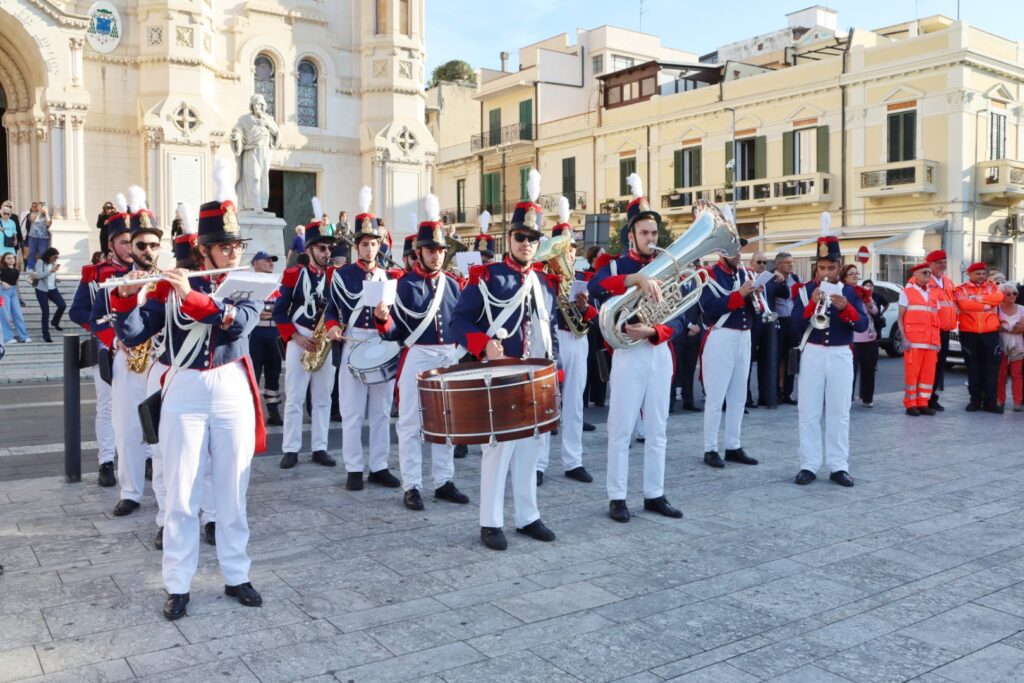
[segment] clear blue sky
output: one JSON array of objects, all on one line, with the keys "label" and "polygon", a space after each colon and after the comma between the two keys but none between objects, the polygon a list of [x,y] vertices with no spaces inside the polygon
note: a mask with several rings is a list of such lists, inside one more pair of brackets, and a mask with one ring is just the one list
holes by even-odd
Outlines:
[{"label": "clear blue sky", "polygon": [[[451,59],[465,59],[474,67],[500,68],[499,54],[503,49],[511,54],[510,67],[516,69],[518,48],[566,31],[574,41],[576,28],[592,28],[607,24],[640,30],[640,0],[482,0],[474,3],[466,0],[425,0],[428,62],[427,77],[434,67]],[[661,36],[662,45],[702,54],[713,51],[720,45],[782,28],[786,25],[785,14],[816,4],[811,0],[644,0],[643,31]],[[958,0],[832,0],[819,3],[838,11],[838,28],[843,32],[852,27],[872,29],[934,14],[957,15]],[[960,0],[960,17],[968,23],[1015,40],[1024,39],[1024,3],[1019,0]]]}]

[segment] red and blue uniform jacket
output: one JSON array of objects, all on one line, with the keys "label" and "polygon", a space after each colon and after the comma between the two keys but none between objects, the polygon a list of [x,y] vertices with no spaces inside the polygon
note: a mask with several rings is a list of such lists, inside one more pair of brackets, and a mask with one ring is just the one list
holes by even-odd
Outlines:
[{"label": "red and blue uniform jacket", "polygon": [[[627,254],[611,261],[598,269],[589,280],[588,289],[592,302],[596,303],[598,309],[609,297],[623,294],[626,290],[625,281],[626,276],[639,271],[650,262],[651,258],[643,257],[633,250],[629,250]],[[685,314],[680,314],[668,321],[654,326],[657,335],[647,341],[655,345],[664,343],[683,331]],[[630,323],[639,322],[630,319]]]},{"label": "red and blue uniform jacket", "polygon": [[[285,270],[278,291],[279,295],[273,309],[272,320],[276,323],[283,342],[287,343],[296,332],[296,324],[311,331],[315,328],[325,308],[331,273],[330,269],[322,270],[310,265],[297,265]],[[307,302],[307,292],[311,300]]]},{"label": "red and blue uniform jacket", "polygon": [[[558,341],[555,329],[555,315],[558,277],[538,272],[534,265],[523,267],[506,255],[505,260],[471,267],[467,284],[459,298],[453,316],[454,339],[477,358],[484,358],[486,344],[492,338],[488,336],[489,322],[485,311],[484,286],[492,299],[509,300],[516,296],[524,284],[526,276],[533,271],[539,279],[548,314],[547,319],[540,319],[540,324],[549,325],[553,359],[558,359]],[[532,320],[537,309],[537,303],[531,299],[531,306],[521,314],[516,312],[509,316],[501,327],[509,334],[503,341],[504,355],[513,358],[524,357],[527,339],[528,322]],[[502,312],[496,306],[491,309],[491,318],[496,319]]]},{"label": "red and blue uniform jacket", "polygon": [[[821,330],[812,328],[807,343],[828,346],[846,346],[852,344],[854,332],[865,332],[870,321],[863,303],[852,285],[843,285],[843,293],[848,305],[840,312],[833,306],[829,306],[828,313],[830,324],[828,328]],[[794,305],[790,320],[796,335],[803,335],[810,323],[810,319],[816,308],[816,303],[812,297],[819,284],[815,281],[804,284],[794,285]],[[807,303],[803,304],[803,298],[799,293],[802,288],[807,293]]]},{"label": "red and blue uniform jacket", "polygon": [[[383,275],[386,279],[398,279],[404,271],[396,270],[386,270],[376,266],[369,268],[362,261],[358,260],[333,271],[328,287],[328,295],[326,313],[326,325],[328,329],[348,324],[352,315],[354,307],[358,304],[365,280]],[[353,327],[376,330],[376,324],[373,314],[373,307],[364,305],[356,317]]]},{"label": "red and blue uniform jacket", "polygon": [[710,330],[722,316],[728,316],[719,327],[738,330],[750,330],[753,325],[756,314],[751,297],[744,297],[739,292],[734,290],[738,277],[741,284],[751,278],[749,271],[742,269],[737,273],[725,262],[721,260],[706,270],[711,281],[717,284],[719,289],[709,283],[702,290],[700,301],[704,324]]},{"label": "red and blue uniform jacket", "polygon": [[113,350],[116,339],[116,334],[113,325],[113,317],[110,305],[109,291],[99,289],[99,285],[109,279],[113,278],[122,277],[134,268],[109,261],[96,265],[94,281],[97,289],[88,318],[88,328],[100,341],[107,348]]},{"label": "red and blue uniform jacket", "polygon": [[96,280],[99,268],[106,262],[94,265],[85,265],[82,269],[82,277],[73,296],[68,313],[72,322],[80,326],[87,331],[91,331],[91,314],[94,302],[99,291]]},{"label": "red and blue uniform jacket", "polygon": [[423,319],[408,313],[425,314],[429,309],[441,278],[447,278],[444,294],[432,323],[426,327],[421,336],[415,341],[415,345],[445,345],[457,343],[453,329],[453,317],[461,289],[458,279],[447,273],[426,273],[417,262],[412,270],[402,276],[397,286],[396,303],[390,310],[388,320],[383,324],[377,322],[376,327],[383,338],[403,344],[420,325]]},{"label": "red and blue uniform jacket", "polygon": [[[583,318],[584,322],[592,322],[597,316],[597,308],[592,304],[588,304],[587,310],[583,312]],[[556,309],[556,324],[558,329],[564,331],[568,332],[569,330],[563,315],[561,309]],[[589,273],[584,273],[578,271],[574,273],[574,281],[589,282]],[[574,299],[569,305],[575,305]],[[589,284],[588,286],[588,294],[589,292]]]}]

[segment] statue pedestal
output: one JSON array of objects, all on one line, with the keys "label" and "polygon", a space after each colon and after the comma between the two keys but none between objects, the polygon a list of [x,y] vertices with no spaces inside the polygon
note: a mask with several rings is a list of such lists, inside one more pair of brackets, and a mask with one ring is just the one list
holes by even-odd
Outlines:
[{"label": "statue pedestal", "polygon": [[245,211],[237,214],[237,218],[243,237],[251,238],[243,262],[247,264],[256,252],[263,251],[273,256],[279,257],[279,263],[285,264],[287,251],[284,241],[284,229],[286,225],[285,221],[271,213]]},{"label": "statue pedestal", "polygon": [[50,246],[57,248],[60,253],[58,262],[62,264],[61,276],[80,275],[83,266],[90,263],[92,251],[99,249],[99,231],[89,225],[83,220],[54,219],[50,229],[51,237]]}]

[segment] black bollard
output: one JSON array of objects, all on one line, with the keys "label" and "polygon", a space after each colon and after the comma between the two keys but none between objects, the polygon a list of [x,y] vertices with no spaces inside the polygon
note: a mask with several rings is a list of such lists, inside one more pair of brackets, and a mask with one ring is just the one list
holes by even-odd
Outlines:
[{"label": "black bollard", "polygon": [[81,401],[80,378],[80,340],[78,335],[68,335],[64,337],[63,358],[64,383],[63,388],[64,410],[64,444],[65,478],[68,483],[77,483],[81,481]]}]

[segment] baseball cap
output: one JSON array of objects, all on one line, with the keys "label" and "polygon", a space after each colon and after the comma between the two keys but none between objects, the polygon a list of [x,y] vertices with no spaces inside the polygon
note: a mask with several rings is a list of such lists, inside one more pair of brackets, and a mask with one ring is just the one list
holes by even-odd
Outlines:
[{"label": "baseball cap", "polygon": [[251,258],[251,264],[258,260],[269,260],[273,262],[277,262],[279,260],[277,256],[272,255],[264,251],[259,251]]}]

